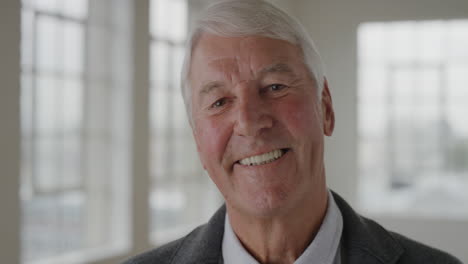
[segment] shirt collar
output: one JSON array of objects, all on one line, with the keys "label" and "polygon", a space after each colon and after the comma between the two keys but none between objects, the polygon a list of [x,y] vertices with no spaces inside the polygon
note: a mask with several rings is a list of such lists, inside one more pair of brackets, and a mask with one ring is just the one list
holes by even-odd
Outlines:
[{"label": "shirt collar", "polygon": [[[328,193],[328,202],[327,211],[319,230],[313,241],[309,245],[303,253],[294,263],[295,264],[317,263],[328,264],[339,262],[340,251],[338,249],[340,242],[343,226],[343,219],[340,211],[330,191]],[[252,257],[242,245],[232,229],[226,212],[224,230],[224,234],[222,244],[222,251],[224,262],[226,264],[235,264],[239,263],[254,264],[258,264],[254,257]]]},{"label": "shirt collar", "polygon": [[251,264],[258,264],[254,257],[251,256],[243,246],[235,234],[230,223],[229,218],[226,211],[224,230],[222,245],[222,253],[224,261],[224,264],[236,264],[240,263]]}]

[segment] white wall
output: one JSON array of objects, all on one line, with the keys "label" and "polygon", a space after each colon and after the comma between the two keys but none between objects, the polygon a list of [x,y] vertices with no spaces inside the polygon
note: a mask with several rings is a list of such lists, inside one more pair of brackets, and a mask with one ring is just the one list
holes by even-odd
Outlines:
[{"label": "white wall", "polygon": [[0,257],[2,263],[19,263],[20,242],[18,234],[20,221],[19,200],[18,189],[19,191],[19,149],[20,145],[19,116],[20,111],[19,100],[20,92],[19,85],[19,74],[20,70],[19,59],[20,55],[19,51],[20,35],[20,5],[19,1],[12,0],[0,1],[0,31],[3,36],[9,36],[0,38],[0,78],[1,82],[0,89],[0,166],[1,170],[0,179],[0,207],[2,211],[0,218]]},{"label": "white wall", "polygon": [[[468,1],[464,0],[394,0],[390,1],[380,0],[297,0],[289,2],[294,5],[291,9],[293,13],[309,30],[322,56],[325,66],[331,89],[336,115],[336,124],[334,136],[327,140],[326,155],[327,175],[329,186],[341,194],[355,206],[357,170],[357,109],[356,105],[357,89],[357,28],[360,23],[370,21],[413,20],[468,18]],[[468,252],[466,251],[468,242],[468,221],[459,221],[416,219],[404,219],[388,216],[377,216],[377,220],[383,225],[429,244],[446,250],[454,254],[465,262],[468,262]]]}]

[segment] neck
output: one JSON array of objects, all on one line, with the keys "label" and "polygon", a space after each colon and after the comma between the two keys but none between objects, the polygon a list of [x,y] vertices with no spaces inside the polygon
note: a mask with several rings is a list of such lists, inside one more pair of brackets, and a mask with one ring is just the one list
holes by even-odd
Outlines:
[{"label": "neck", "polygon": [[229,220],[234,231],[246,250],[261,263],[293,263],[305,250],[315,237],[321,225],[327,209],[328,199],[328,192],[325,187],[322,191],[313,193],[307,200],[302,203],[303,207],[294,208],[283,214],[265,217],[246,215],[228,206],[228,212]]}]

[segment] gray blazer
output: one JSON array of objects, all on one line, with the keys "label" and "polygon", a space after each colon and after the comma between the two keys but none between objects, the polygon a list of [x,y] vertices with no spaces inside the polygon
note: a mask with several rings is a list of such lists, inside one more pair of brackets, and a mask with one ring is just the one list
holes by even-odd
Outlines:
[{"label": "gray blazer", "polygon": [[[344,223],[341,244],[342,264],[378,264],[423,264],[433,263],[442,264],[461,264],[461,261],[446,253],[419,243],[396,233],[388,231],[375,222],[359,215],[337,194],[333,193],[334,198],[343,216]],[[124,264],[223,264],[222,245],[226,209],[223,205],[210,220],[207,224],[200,226],[184,237],[158,248],[127,260]]]}]

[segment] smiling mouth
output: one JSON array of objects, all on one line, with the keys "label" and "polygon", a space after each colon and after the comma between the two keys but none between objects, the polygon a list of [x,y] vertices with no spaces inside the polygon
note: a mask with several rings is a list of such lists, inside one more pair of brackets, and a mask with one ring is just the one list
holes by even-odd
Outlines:
[{"label": "smiling mouth", "polygon": [[289,149],[277,149],[270,152],[259,155],[248,157],[240,160],[236,162],[242,165],[251,166],[256,166],[265,164],[270,163],[282,157]]}]

